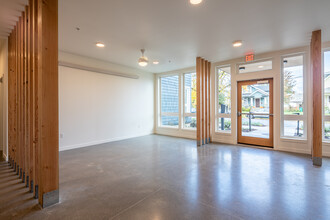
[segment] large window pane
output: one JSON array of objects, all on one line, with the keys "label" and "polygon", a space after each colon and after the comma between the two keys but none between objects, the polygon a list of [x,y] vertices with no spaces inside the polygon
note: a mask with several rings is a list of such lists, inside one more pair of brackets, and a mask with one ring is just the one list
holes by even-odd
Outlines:
[{"label": "large window pane", "polygon": [[259,83],[251,85],[242,86],[242,96],[241,94],[242,100],[241,99],[242,104],[242,113],[269,113],[269,84],[267,80],[267,83]]},{"label": "large window pane", "polygon": [[304,71],[303,62],[303,56],[301,55],[299,56],[283,58],[283,99],[284,115],[303,115],[303,96],[304,88],[303,75]]},{"label": "large window pane", "polygon": [[231,119],[229,118],[219,118],[218,121],[219,122],[218,126],[218,130],[221,131],[231,131]]},{"label": "large window pane", "polygon": [[196,128],[196,117],[185,117],[184,120],[184,127],[187,128]]},{"label": "large window pane", "polygon": [[325,138],[328,142],[330,139],[330,121],[325,121],[324,124],[324,140]]},{"label": "large window pane", "polygon": [[324,53],[324,114],[326,115],[330,115],[330,51],[328,51]]},{"label": "large window pane", "polygon": [[303,121],[295,120],[285,120],[284,123],[284,136],[289,137],[300,137],[304,135],[304,126]]},{"label": "large window pane", "polygon": [[179,76],[170,76],[168,77],[162,77],[160,81],[161,87],[161,112],[174,113],[178,113],[179,111]]},{"label": "large window pane", "polygon": [[190,73],[184,75],[184,105],[185,113],[196,113],[196,73]]},{"label": "large window pane", "polygon": [[242,136],[254,137],[261,138],[269,138],[269,130],[270,132],[269,123],[269,116],[267,115],[258,115],[246,114],[242,114]]},{"label": "large window pane", "polygon": [[161,116],[161,125],[163,126],[178,127],[179,121],[179,117],[177,116]]},{"label": "large window pane", "polygon": [[231,78],[230,67],[227,67],[223,68],[219,68],[218,71],[218,113],[230,114],[231,112]]}]

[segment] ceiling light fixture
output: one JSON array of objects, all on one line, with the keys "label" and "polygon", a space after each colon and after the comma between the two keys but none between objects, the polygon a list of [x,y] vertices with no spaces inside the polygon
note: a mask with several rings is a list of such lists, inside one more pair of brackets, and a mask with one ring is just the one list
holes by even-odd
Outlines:
[{"label": "ceiling light fixture", "polygon": [[105,47],[105,44],[101,42],[97,42],[96,45],[97,47],[101,48]]},{"label": "ceiling light fixture", "polygon": [[238,40],[240,41],[237,41],[233,42],[233,47],[241,47],[242,45],[242,41]]},{"label": "ceiling light fixture", "polygon": [[138,63],[139,65],[143,67],[147,66],[149,61],[148,62],[148,58],[144,56],[145,49],[141,49],[142,56],[139,58]]},{"label": "ceiling light fixture", "polygon": [[155,65],[159,64],[159,61],[155,60],[156,61],[153,61],[154,66]]},{"label": "ceiling light fixture", "polygon": [[194,5],[197,5],[201,3],[203,1],[201,0],[190,0],[190,3]]}]

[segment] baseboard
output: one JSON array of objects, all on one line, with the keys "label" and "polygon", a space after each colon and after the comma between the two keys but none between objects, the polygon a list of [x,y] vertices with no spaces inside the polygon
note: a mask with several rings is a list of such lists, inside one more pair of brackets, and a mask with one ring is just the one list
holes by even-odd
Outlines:
[{"label": "baseboard", "polygon": [[234,141],[230,138],[224,139],[222,138],[212,137],[212,143],[225,144],[236,145],[236,142]]},{"label": "baseboard", "polygon": [[274,150],[279,151],[294,153],[302,154],[311,155],[311,151],[310,150],[302,149],[293,148],[295,149],[290,148],[278,147],[277,147],[275,148],[274,149]]},{"label": "baseboard", "polygon": [[182,138],[184,138],[196,140],[196,131],[192,130],[193,131],[185,130],[181,131],[169,129],[160,128],[155,131],[155,135],[156,134],[167,136]]},{"label": "baseboard", "polygon": [[74,145],[63,146],[59,148],[59,151],[63,151],[70,150],[74,149],[87,147],[111,142],[124,140],[134,138],[150,135],[154,133],[153,130],[152,132],[142,133],[138,135],[134,135],[121,137],[117,137],[109,139],[96,141],[85,143],[78,144]]}]

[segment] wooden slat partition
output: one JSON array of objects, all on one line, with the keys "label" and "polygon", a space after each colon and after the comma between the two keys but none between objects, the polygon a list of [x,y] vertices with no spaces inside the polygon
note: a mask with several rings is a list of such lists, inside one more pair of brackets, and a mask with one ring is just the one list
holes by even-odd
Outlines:
[{"label": "wooden slat partition", "polygon": [[9,73],[8,80],[8,118],[9,136],[8,140],[10,164],[14,169],[22,180],[38,200],[42,207],[46,207],[59,201],[59,193],[58,189],[59,185],[58,142],[58,4],[57,0],[29,0],[29,5],[25,7],[25,10],[10,35],[8,45],[9,54],[8,59]]},{"label": "wooden slat partition", "polygon": [[211,135],[210,122],[211,118],[210,113],[210,62],[199,57],[196,57],[196,67],[197,99],[197,147],[211,142]]},{"label": "wooden slat partition", "polygon": [[321,30],[317,30],[312,33],[311,45],[310,49],[311,55],[311,70],[313,82],[313,144],[312,149],[313,165],[320,166],[322,165],[322,47],[321,34]]}]

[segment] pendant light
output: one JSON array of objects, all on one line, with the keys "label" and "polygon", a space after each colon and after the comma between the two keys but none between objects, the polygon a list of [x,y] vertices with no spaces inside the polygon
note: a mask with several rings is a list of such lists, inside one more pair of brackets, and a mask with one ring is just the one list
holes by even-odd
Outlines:
[{"label": "pendant light", "polygon": [[138,63],[140,66],[144,67],[148,65],[148,58],[144,56],[145,49],[141,49],[142,56],[139,58]]}]

